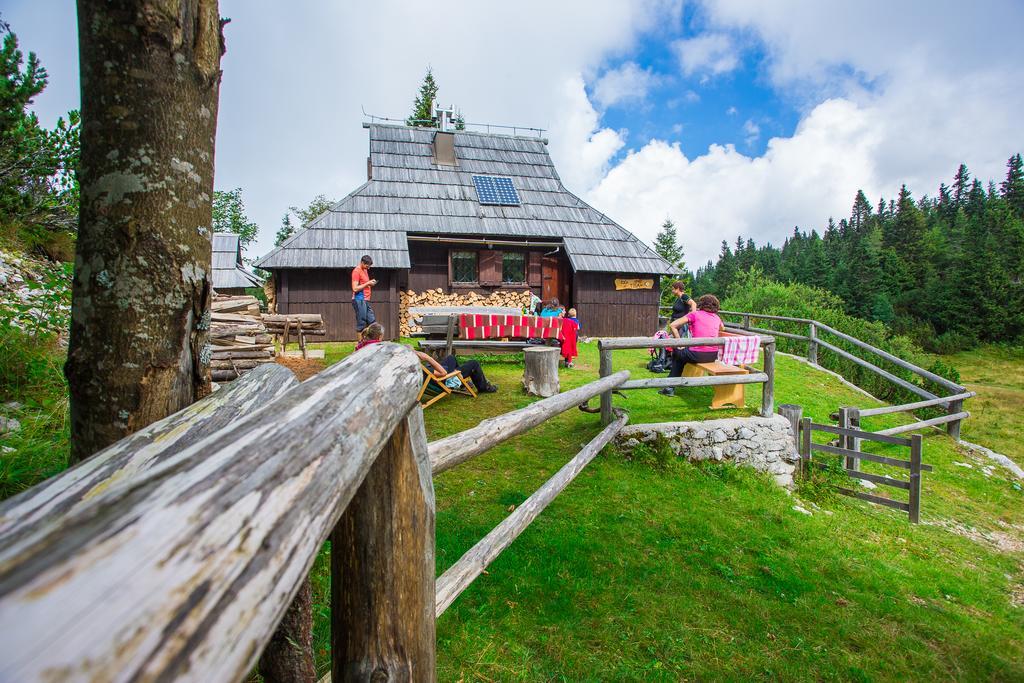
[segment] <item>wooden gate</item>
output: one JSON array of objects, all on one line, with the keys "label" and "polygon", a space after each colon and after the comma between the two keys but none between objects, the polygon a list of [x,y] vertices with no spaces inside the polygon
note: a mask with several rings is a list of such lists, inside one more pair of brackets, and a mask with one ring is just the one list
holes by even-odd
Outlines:
[{"label": "wooden gate", "polygon": [[[904,502],[843,487],[836,487],[841,494],[907,512],[911,523],[918,523],[920,515],[921,489],[921,471],[932,471],[933,467],[922,463],[922,438],[918,433],[906,438],[885,435],[853,429],[813,423],[808,417],[801,420],[800,453],[805,469],[813,467],[826,468],[825,463],[813,459],[814,452],[841,456],[840,462],[846,474],[852,478],[908,491],[908,501]],[[910,447],[910,461],[855,450],[854,443],[863,440]],[[909,470],[909,481],[860,471],[860,459]],[[815,430],[838,436],[838,445],[814,443],[812,436]]]}]

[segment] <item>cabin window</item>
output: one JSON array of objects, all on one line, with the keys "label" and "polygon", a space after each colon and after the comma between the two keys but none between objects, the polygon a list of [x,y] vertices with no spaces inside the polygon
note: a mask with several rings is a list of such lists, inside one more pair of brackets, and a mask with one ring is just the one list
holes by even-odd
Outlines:
[{"label": "cabin window", "polygon": [[452,283],[459,284],[474,284],[478,282],[478,256],[476,251],[451,251],[451,265]]},{"label": "cabin window", "polygon": [[502,282],[506,284],[522,284],[526,282],[526,260],[524,252],[504,252],[502,255]]}]

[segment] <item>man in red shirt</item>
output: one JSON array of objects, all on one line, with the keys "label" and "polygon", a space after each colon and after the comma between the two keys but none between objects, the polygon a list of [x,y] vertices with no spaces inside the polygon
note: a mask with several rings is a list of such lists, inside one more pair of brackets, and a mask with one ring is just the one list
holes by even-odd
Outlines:
[{"label": "man in red shirt", "polygon": [[355,313],[357,337],[361,337],[363,330],[368,326],[376,322],[375,315],[370,304],[372,286],[376,285],[378,280],[369,278],[369,269],[373,262],[369,255],[363,255],[358,265],[353,269],[351,277],[351,285],[353,293],[352,303]]}]

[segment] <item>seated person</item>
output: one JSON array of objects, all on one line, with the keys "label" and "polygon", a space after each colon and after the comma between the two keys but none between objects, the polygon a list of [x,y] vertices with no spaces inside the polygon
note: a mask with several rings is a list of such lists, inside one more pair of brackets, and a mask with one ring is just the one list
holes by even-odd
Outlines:
[{"label": "seated person", "polygon": [[[685,324],[689,325],[693,337],[719,337],[725,330],[724,325],[717,313],[720,308],[719,300],[714,295],[704,294],[697,301],[697,310],[676,319],[669,325],[674,337],[680,338],[680,328]],[[669,377],[681,377],[686,363],[698,364],[717,360],[719,347],[715,346],[696,346],[674,349],[672,356],[672,365]],[[658,393],[670,396],[674,395],[674,387],[666,387]]]},{"label": "seated person", "polygon": [[355,349],[357,351],[364,347],[372,344],[381,342],[383,335],[383,326],[379,323],[375,322],[364,328],[361,338],[356,344]]},{"label": "seated person", "polygon": [[498,391],[498,387],[487,380],[478,361],[474,360],[469,360],[459,363],[455,355],[449,355],[439,362],[427,354],[419,351],[415,351],[420,360],[432,371],[435,377],[440,378],[456,370],[461,371],[462,376],[471,380],[479,393],[493,393]]},{"label": "seated person", "polygon": [[540,313],[540,317],[544,318],[547,317],[560,317],[560,313],[565,310],[560,305],[557,298],[553,298],[548,302],[546,303]]}]

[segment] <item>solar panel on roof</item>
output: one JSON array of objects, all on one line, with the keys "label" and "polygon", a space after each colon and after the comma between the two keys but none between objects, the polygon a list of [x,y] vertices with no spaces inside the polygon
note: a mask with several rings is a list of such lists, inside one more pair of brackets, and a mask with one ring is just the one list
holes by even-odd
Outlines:
[{"label": "solar panel on roof", "polygon": [[510,177],[473,175],[473,179],[476,189],[479,202],[486,205],[497,205],[518,206],[521,202],[517,191],[514,186]]}]

